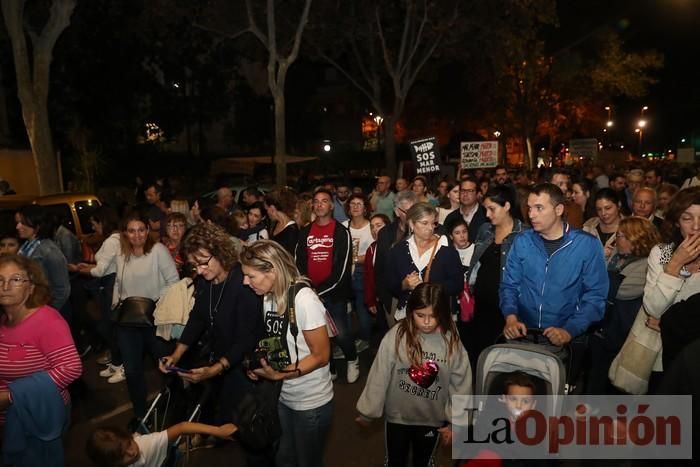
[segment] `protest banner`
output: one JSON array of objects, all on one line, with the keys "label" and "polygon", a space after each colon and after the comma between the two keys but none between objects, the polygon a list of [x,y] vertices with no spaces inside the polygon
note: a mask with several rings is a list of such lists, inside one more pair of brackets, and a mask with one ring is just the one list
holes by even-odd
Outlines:
[{"label": "protest banner", "polygon": [[494,167],[498,165],[498,141],[481,141],[479,142],[461,142],[460,148],[461,160],[461,169],[468,169]]},{"label": "protest banner", "polygon": [[439,148],[436,137],[431,137],[409,142],[411,153],[413,157],[417,175],[434,174],[440,172],[440,163]]}]

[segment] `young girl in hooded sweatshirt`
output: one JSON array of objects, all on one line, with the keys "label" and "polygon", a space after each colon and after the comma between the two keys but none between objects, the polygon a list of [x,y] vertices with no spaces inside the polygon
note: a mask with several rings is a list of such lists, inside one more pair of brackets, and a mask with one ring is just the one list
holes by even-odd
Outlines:
[{"label": "young girl in hooded sweatshirt", "polygon": [[450,313],[449,300],[440,284],[422,283],[415,288],[407,302],[405,319],[398,322],[384,337],[370,371],[366,385],[356,407],[360,414],[356,421],[364,426],[371,420],[384,416],[386,424],[386,465],[390,467],[406,467],[409,454],[412,450],[413,466],[427,466],[436,447],[439,437],[446,444],[451,442],[451,395],[472,395],[472,378],[468,355],[461,342]]}]

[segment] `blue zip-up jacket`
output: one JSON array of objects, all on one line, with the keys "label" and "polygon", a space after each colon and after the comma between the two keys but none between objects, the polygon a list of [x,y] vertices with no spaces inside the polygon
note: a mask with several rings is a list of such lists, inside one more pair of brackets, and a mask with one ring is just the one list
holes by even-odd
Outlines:
[{"label": "blue zip-up jacket", "polygon": [[564,224],[564,234],[561,246],[548,258],[542,237],[534,230],[524,231],[515,238],[508,257],[499,292],[501,309],[505,318],[514,313],[525,326],[544,329],[550,327],[563,328],[574,338],[584,333],[591,324],[603,319],[609,283],[601,242],[589,234]]}]

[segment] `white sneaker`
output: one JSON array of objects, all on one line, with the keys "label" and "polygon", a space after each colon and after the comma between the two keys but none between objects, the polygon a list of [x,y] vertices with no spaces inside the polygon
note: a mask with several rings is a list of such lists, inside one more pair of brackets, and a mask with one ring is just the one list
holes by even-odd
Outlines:
[{"label": "white sneaker", "polygon": [[359,377],[360,373],[359,363],[359,359],[355,359],[355,360],[347,362],[347,383],[353,383],[357,381]]},{"label": "white sneaker", "polygon": [[112,384],[119,383],[126,380],[123,364],[116,368],[118,369],[117,370],[113,375],[108,378],[108,383]]},{"label": "white sneaker", "polygon": [[100,371],[99,374],[100,377],[108,378],[112,376],[118,371],[119,367],[120,366],[111,365],[113,364],[109,363],[106,368]]},{"label": "white sneaker", "polygon": [[333,353],[332,358],[335,359],[343,359],[346,357],[345,356],[341,348],[337,346],[334,346],[333,349]]}]

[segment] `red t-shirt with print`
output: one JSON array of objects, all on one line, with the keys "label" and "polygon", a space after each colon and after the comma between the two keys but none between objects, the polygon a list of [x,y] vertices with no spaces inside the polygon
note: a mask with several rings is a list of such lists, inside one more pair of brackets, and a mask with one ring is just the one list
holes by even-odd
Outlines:
[{"label": "red t-shirt with print", "polygon": [[336,221],[333,219],[326,225],[320,226],[316,223],[312,223],[309,234],[306,240],[307,244],[307,268],[308,276],[314,286],[317,287],[327,279],[331,274],[333,261],[334,233]]}]

